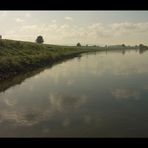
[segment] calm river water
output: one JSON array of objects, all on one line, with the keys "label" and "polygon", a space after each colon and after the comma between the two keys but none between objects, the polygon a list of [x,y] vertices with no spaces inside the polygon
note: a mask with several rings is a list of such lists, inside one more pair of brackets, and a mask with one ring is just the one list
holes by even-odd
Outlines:
[{"label": "calm river water", "polygon": [[148,137],[148,52],[139,53],[139,50],[129,50],[125,52],[121,51],[100,52],[85,54],[81,56],[56,65],[50,68],[44,70],[39,73],[25,79],[17,84],[9,79],[9,83],[12,82],[11,86],[4,90],[3,88],[8,85],[8,81],[6,82],[0,83],[1,92],[0,93],[0,137]]}]

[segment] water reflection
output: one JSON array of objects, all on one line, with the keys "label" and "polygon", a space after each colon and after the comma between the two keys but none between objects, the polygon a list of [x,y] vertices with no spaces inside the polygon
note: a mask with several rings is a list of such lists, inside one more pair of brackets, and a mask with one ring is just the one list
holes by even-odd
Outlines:
[{"label": "water reflection", "polygon": [[54,94],[50,93],[49,100],[50,103],[52,108],[54,109],[52,110],[58,110],[56,111],[64,112],[68,110],[68,111],[73,110],[74,110],[80,107],[84,104],[85,104],[87,100],[87,96],[83,95],[79,97],[66,96],[65,94],[64,96],[61,94]]},{"label": "water reflection", "polygon": [[143,54],[144,52],[148,51],[148,49],[139,49],[139,54]]},{"label": "water reflection", "polygon": [[55,62],[54,64],[50,64],[42,68],[42,67],[36,70],[35,70],[28,72],[23,73],[18,75],[11,78],[9,78],[5,80],[1,80],[0,83],[0,92],[3,92],[13,86],[18,85],[25,81],[25,79],[26,79],[34,76],[39,77],[37,76],[36,75],[42,72],[47,69],[51,69],[53,66],[64,63],[64,62],[72,60],[73,58],[77,58],[79,62],[81,58],[81,55],[78,55],[78,56],[65,59],[65,60]]},{"label": "water reflection", "polygon": [[148,85],[146,85],[142,88],[145,90],[148,90]]},{"label": "water reflection", "polygon": [[77,59],[80,63],[81,59],[81,55],[80,54],[77,58]]},{"label": "water reflection", "polygon": [[122,50],[122,54],[124,55],[125,54],[125,50]]},{"label": "water reflection", "polygon": [[116,89],[112,91],[112,95],[117,99],[131,99],[138,100],[140,97],[140,93],[138,91],[127,89]]},{"label": "water reflection", "polygon": [[[11,121],[13,126],[13,124],[17,124],[17,126],[31,126],[40,122],[42,122],[46,120],[49,120],[49,118],[52,118],[54,114],[58,114],[58,112],[67,113],[74,111],[81,107],[85,104],[87,100],[87,96],[83,95],[79,97],[74,97],[61,94],[58,94],[50,93],[48,100],[44,103],[43,101],[43,104],[36,104],[28,106],[24,106],[21,102],[17,101],[18,99],[19,98],[14,99],[10,97],[11,98],[1,98],[0,103],[2,105],[0,113],[0,122],[2,122]],[[63,124],[66,126],[68,123],[69,125],[69,120],[66,119]]]},{"label": "water reflection", "polygon": [[138,136],[142,137],[144,136],[148,137],[147,128],[148,130],[148,122],[147,118],[148,110],[148,90],[148,76],[147,78],[148,71],[147,66],[148,52],[144,52],[140,56],[138,50],[125,50],[127,51],[119,50],[110,51],[108,50],[106,55],[106,51],[102,51],[95,53],[90,53],[84,54],[80,57],[73,59],[36,73],[36,72],[16,77],[11,81],[7,80],[0,83],[0,131],[1,129],[0,136],[14,136],[19,137],[23,136],[52,137],[128,137]]},{"label": "water reflection", "polygon": [[[137,67],[137,62],[133,63],[130,65],[126,62],[124,66],[122,63],[123,62],[118,59],[122,58],[118,55],[116,57],[116,54],[114,58],[120,62],[113,63],[117,66],[119,66],[115,69],[114,70],[114,74],[121,75],[128,75],[132,73],[144,73],[148,71],[145,67],[145,65],[141,65],[146,63],[142,63],[142,60],[138,61],[141,63],[138,63],[140,68],[139,70]],[[49,65],[48,67],[39,69],[32,72],[30,72],[16,76],[12,78],[2,81],[0,81],[0,92],[4,91],[11,87],[15,85],[18,85],[22,83],[25,79],[33,76],[41,72],[45,69],[48,68],[52,68],[53,65]],[[107,59],[105,59],[106,61],[98,59],[99,61],[93,61],[88,63],[89,65],[90,71],[92,71],[92,73],[100,75],[101,73],[103,74],[105,69],[110,69],[112,68],[109,63],[108,58],[110,61],[112,57],[111,58],[109,54]],[[104,57],[103,54],[104,53],[122,53],[124,56],[125,52],[127,52],[129,51],[123,50],[117,50],[113,51],[107,50],[105,52],[103,51],[91,53],[86,53],[81,55],[86,56],[87,61],[89,60],[88,57],[91,57],[87,55],[92,55],[99,56],[98,58]],[[77,59],[80,64],[81,61],[81,56],[78,56]],[[147,51],[148,50],[141,51],[139,48],[139,54],[140,54]],[[128,61],[129,56],[126,57],[127,61]],[[88,66],[86,65],[81,64],[86,67],[83,67],[89,69],[85,66]],[[100,67],[101,66],[101,67],[98,72],[98,67]],[[100,65],[100,61],[103,64],[103,65]],[[137,58],[135,57],[136,59],[134,60],[138,60],[138,56]],[[135,49],[135,51],[138,51],[138,49]],[[93,58],[90,58],[90,60],[93,60]],[[71,84],[70,79],[69,84],[69,85]],[[115,59],[114,61],[111,62],[115,62]],[[131,50],[129,50],[130,53]],[[100,57],[99,55],[100,52]],[[133,49],[132,51],[134,51]],[[60,61],[59,63],[61,63]],[[57,62],[56,64],[58,64]],[[90,66],[91,64],[91,68]],[[96,63],[93,63],[94,62]]]}]

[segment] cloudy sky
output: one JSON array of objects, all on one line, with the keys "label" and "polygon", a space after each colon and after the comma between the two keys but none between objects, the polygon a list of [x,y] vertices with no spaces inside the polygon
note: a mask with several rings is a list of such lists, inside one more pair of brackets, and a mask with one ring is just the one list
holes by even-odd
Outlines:
[{"label": "cloudy sky", "polygon": [[6,39],[32,41],[34,42],[37,36],[40,35],[44,36],[45,43],[54,44],[61,44],[72,45],[78,43],[76,42],[80,42],[83,44],[93,44],[100,45],[117,44],[121,44],[123,43],[129,45],[134,45],[142,43],[148,46],[148,11],[0,11],[0,34]]}]

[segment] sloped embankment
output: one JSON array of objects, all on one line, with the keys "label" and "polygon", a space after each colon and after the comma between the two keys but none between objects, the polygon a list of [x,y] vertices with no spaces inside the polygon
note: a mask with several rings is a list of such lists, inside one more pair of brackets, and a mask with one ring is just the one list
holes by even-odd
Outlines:
[{"label": "sloped embankment", "polygon": [[87,52],[101,50],[99,49],[91,49],[87,47],[82,47],[66,46],[62,46],[46,44],[40,44],[29,42],[20,41],[8,40],[2,40],[1,38],[0,43],[0,80],[7,79],[5,78],[11,77],[20,73],[24,73],[28,71],[30,71],[36,69],[40,67],[43,67],[47,65],[52,64],[55,62],[64,60],[69,58],[74,57],[82,53]]}]

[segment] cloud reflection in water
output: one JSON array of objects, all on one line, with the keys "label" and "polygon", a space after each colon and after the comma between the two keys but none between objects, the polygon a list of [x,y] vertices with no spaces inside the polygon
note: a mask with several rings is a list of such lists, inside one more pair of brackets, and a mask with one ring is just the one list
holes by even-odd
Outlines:
[{"label": "cloud reflection in water", "polygon": [[[49,96],[48,101],[47,101],[43,104],[38,104],[38,103],[33,106],[27,107],[21,103],[20,102],[16,102],[16,99],[8,98],[7,99],[3,98],[3,100],[0,100],[1,103],[2,101],[4,105],[5,103],[5,107],[0,110],[0,123],[4,122],[8,122],[8,121],[15,125],[20,126],[32,126],[41,122],[48,120],[52,120],[52,116],[53,117],[61,113],[66,113],[68,114],[77,110],[85,104],[87,100],[87,96],[83,95],[79,97],[73,97],[66,95],[65,95],[58,93],[50,93]],[[70,119],[66,118],[63,122],[63,126],[68,126],[70,123]]]},{"label": "cloud reflection in water", "polygon": [[111,92],[113,96],[117,99],[131,99],[131,98],[135,100],[138,100],[140,97],[140,93],[138,91],[127,89],[116,89]]}]

